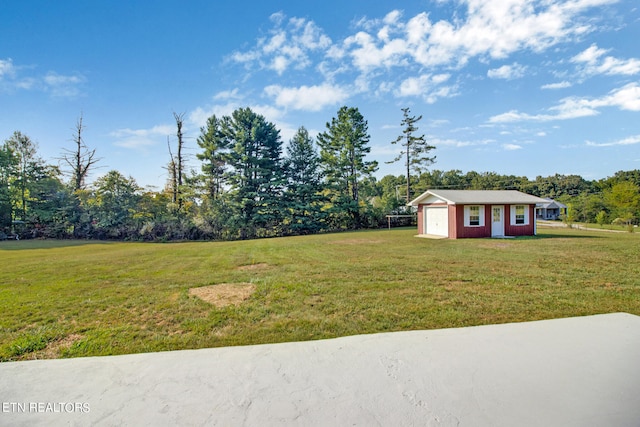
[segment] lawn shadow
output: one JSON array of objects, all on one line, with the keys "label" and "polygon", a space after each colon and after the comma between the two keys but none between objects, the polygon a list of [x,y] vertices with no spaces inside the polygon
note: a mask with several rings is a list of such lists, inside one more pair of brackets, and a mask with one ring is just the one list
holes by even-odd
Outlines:
[{"label": "lawn shadow", "polygon": [[518,236],[517,239],[519,240],[532,239],[530,240],[547,239],[580,239],[587,238],[585,239],[600,238],[605,237],[601,235],[595,235],[573,234],[555,234],[539,233],[534,236]]},{"label": "lawn shadow", "polygon": [[17,250],[53,249],[59,248],[89,245],[102,245],[114,243],[113,242],[96,240],[60,240],[50,239],[44,240],[35,239],[33,240],[12,240],[0,241],[0,251],[6,250],[10,251]]}]

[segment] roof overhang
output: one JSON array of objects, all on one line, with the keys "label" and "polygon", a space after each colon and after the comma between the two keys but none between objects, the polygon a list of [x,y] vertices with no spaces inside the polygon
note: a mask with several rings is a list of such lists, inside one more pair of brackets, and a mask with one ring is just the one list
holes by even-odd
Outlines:
[{"label": "roof overhang", "polygon": [[426,202],[431,198],[436,198],[447,203],[452,205],[459,204],[483,204],[528,204],[541,205],[548,202],[547,200],[515,190],[439,190],[428,190],[410,202],[409,206],[417,206]]}]

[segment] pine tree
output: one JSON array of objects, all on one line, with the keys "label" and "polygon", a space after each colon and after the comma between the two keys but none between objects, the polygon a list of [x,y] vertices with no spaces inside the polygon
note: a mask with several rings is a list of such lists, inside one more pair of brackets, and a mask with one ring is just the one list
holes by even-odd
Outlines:
[{"label": "pine tree", "polygon": [[395,144],[401,143],[403,149],[395,159],[386,163],[394,163],[404,158],[405,161],[407,185],[406,190],[406,202],[409,203],[411,199],[411,173],[412,171],[419,175],[424,171],[423,166],[428,166],[434,163],[436,156],[430,157],[427,154],[436,147],[427,144],[424,134],[418,137],[413,134],[418,130],[416,123],[422,119],[422,116],[416,117],[410,115],[409,107],[401,109],[404,117],[401,123],[404,128],[401,135],[395,140],[390,143]]},{"label": "pine tree", "polygon": [[351,228],[361,228],[359,185],[360,180],[373,174],[377,169],[377,161],[365,161],[365,157],[370,151],[369,143],[368,124],[357,108],[342,106],[338,112],[338,116],[333,118],[331,122],[326,124],[327,131],[318,135],[318,144],[320,148],[320,155],[327,181],[333,194],[334,213],[339,217],[345,214],[349,220],[347,226]]},{"label": "pine tree", "polygon": [[9,232],[13,216],[12,201],[10,183],[17,170],[18,164],[18,160],[8,143],[6,143],[0,146],[0,232]]},{"label": "pine tree", "polygon": [[284,163],[284,169],[287,176],[287,190],[285,194],[285,200],[289,216],[288,220],[290,232],[294,234],[308,234],[317,232],[321,230],[323,217],[322,208],[325,198],[322,193],[322,175],[320,169],[320,159],[315,147],[314,141],[304,127],[300,127],[289,143],[287,150],[287,156]]},{"label": "pine tree", "polygon": [[282,221],[282,190],[284,183],[284,176],[282,168],[282,144],[278,130],[274,125],[248,108],[235,110],[230,117],[223,118],[222,131],[232,147],[229,156],[229,163],[233,168],[228,177],[233,190],[232,197],[239,211],[238,222],[241,238],[251,238],[266,235],[277,235]]},{"label": "pine tree", "polygon": [[214,115],[207,119],[207,123],[205,127],[200,128],[201,134],[197,140],[198,145],[204,150],[201,154],[197,154],[196,157],[203,162],[202,169],[207,195],[211,201],[219,199],[225,182],[225,173],[227,165],[229,161],[229,143],[222,131],[222,121]]}]

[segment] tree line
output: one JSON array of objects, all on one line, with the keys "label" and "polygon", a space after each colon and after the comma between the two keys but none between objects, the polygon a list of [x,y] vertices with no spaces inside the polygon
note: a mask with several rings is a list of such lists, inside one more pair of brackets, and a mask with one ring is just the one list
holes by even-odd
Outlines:
[{"label": "tree line", "polygon": [[209,118],[197,138],[200,171],[186,170],[184,152],[183,115],[174,113],[176,132],[173,144],[168,138],[167,184],[159,191],[144,189],[132,178],[112,169],[89,185],[88,177],[101,159],[84,142],[82,116],[77,122],[71,149],[64,149],[57,164],[46,163],[37,153],[37,144],[18,130],[0,146],[0,237],[18,235],[22,238],[69,238],[167,241],[172,240],[228,240],[295,235],[385,226],[387,214],[410,214],[406,202],[427,189],[439,188],[462,189],[515,189],[539,196],[554,198],[571,206],[570,212],[574,220],[605,223],[618,220],[637,223],[640,218],[640,171],[618,172],[612,177],[598,181],[588,181],[576,175],[529,178],[492,173],[426,170],[435,160],[432,147],[418,131],[417,123],[422,117],[411,116],[409,108],[403,109],[402,135],[390,143],[401,145],[396,161],[403,161],[407,173],[399,176],[388,175],[379,180],[374,176],[379,164],[367,158],[370,152],[368,124],[357,108],[344,106],[326,125],[326,129],[314,139],[304,127],[300,127],[288,144],[284,144],[275,125],[248,108],[240,108],[228,116]]}]

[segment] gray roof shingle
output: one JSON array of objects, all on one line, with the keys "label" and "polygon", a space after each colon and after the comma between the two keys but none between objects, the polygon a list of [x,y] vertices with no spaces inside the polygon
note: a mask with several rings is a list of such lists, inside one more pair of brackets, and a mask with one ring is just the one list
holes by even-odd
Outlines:
[{"label": "gray roof shingle", "polygon": [[514,190],[442,190],[437,189],[433,190],[428,190],[409,203],[413,206],[417,206],[423,200],[432,195],[447,201],[450,204],[515,204],[519,203],[526,204],[536,204],[549,203],[541,198],[518,191]]}]

